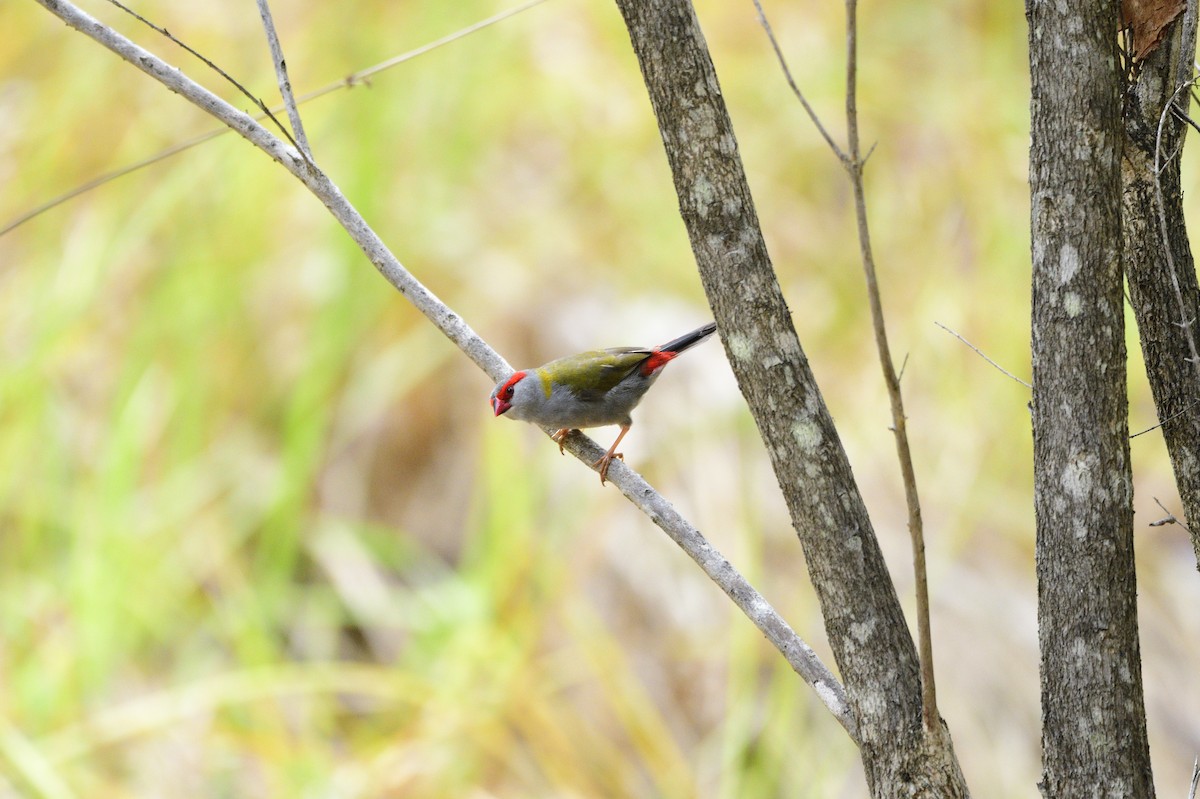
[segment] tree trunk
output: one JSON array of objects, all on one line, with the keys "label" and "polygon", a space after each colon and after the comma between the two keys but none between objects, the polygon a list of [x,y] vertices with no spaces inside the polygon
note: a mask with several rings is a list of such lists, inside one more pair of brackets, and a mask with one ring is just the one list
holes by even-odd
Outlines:
[{"label": "tree trunk", "polygon": [[1132,487],[1129,460],[1121,259],[1121,77],[1116,43],[1117,11],[1115,0],[1029,0],[1027,7],[1032,84],[1030,169],[1033,277],[1032,330],[1035,496],[1043,732],[1043,794],[1048,797],[1147,797],[1153,795],[1140,668],[1132,528]]},{"label": "tree trunk", "polygon": [[[1148,376],[1196,558],[1200,569],[1200,364],[1193,361],[1200,343],[1200,291],[1185,226],[1180,185],[1180,157],[1175,154],[1183,144],[1186,124],[1169,113],[1163,121],[1161,147],[1157,146],[1160,118],[1179,86],[1190,77],[1196,46],[1196,18],[1194,1],[1160,46],[1139,66],[1136,81],[1126,96],[1123,211],[1126,274]],[[1156,184],[1156,149],[1162,164],[1161,187]],[[1180,108],[1188,108],[1189,94],[1185,91],[1178,96]],[[1167,240],[1164,245],[1160,212],[1166,216]],[[1184,319],[1192,320],[1191,327],[1180,326]]]},{"label": "tree trunk", "polygon": [[923,730],[920,676],[915,648],[847,459],[797,337],[763,239],[718,80],[689,0],[617,0],[627,25],[657,119],[700,274],[733,370],[764,440],[802,545],[822,610],[829,639],[857,719],[858,744],[873,797],[968,795],[944,723],[927,733]]}]

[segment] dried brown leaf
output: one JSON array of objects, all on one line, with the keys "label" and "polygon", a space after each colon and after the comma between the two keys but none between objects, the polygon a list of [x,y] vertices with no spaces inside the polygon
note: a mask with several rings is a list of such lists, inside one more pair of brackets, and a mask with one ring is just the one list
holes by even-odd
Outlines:
[{"label": "dried brown leaf", "polygon": [[1133,58],[1137,61],[1143,60],[1159,46],[1168,26],[1182,13],[1186,6],[1186,0],[1121,0],[1121,27],[1131,29]]}]

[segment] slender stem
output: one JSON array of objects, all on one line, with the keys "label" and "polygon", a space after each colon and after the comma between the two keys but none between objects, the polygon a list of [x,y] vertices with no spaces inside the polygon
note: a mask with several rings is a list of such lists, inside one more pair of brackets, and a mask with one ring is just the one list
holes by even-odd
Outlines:
[{"label": "slender stem", "polygon": [[523,4],[501,12],[465,27],[426,44],[395,56],[366,69],[351,74],[341,81],[301,96],[301,103],[343,87],[367,83],[370,77],[394,67],[400,64],[469,35],[528,10],[547,0],[528,0]]},{"label": "slender stem", "polygon": [[[524,4],[486,18],[419,47],[412,49],[296,98],[297,106],[335,91],[368,83],[370,77],[395,67],[412,59],[463,38],[539,5],[547,0],[530,0]],[[222,126],[171,146],[142,160],[98,176],[23,213],[0,228],[0,237],[47,211],[102,185],[199,145],[231,131],[228,126]],[[268,118],[268,115],[285,109],[281,103],[253,116],[256,121]]]},{"label": "slender stem", "polygon": [[855,0],[847,0],[847,68],[846,107],[848,146],[844,152],[832,138],[796,84],[759,0],[752,0],[788,83],[819,132],[847,171],[852,185],[859,242],[877,347],[889,396],[897,449],[905,491],[913,555],[918,622],[919,652],[921,664],[923,722],[927,730],[935,729],[938,718],[929,615],[928,585],[922,519],[906,426],[899,378],[889,348],[868,225],[863,179],[863,168],[874,147],[863,157],[860,149],[856,95],[857,69],[857,6]]},{"label": "slender stem", "polygon": [[253,103],[276,125],[287,140],[294,146],[298,147],[290,132],[279,121],[261,99],[252,93],[242,84],[214,62],[172,34],[166,29],[152,22],[123,4],[118,0],[107,0],[113,5],[136,19],[185,50],[218,74],[236,88]]},{"label": "slender stem", "polygon": [[846,0],[847,34],[846,110],[848,143],[848,158],[843,160],[852,184],[859,243],[877,348],[891,406],[892,424],[905,492],[913,559],[920,660],[922,675],[922,697],[923,719],[926,730],[931,731],[937,728],[939,717],[937,709],[931,637],[927,575],[922,517],[906,424],[901,388],[888,342],[880,292],[870,238],[863,180],[864,159],[861,154],[856,97],[857,69],[857,0]]},{"label": "slender stem", "polygon": [[298,148],[311,162],[312,154],[293,93],[282,49],[267,0],[256,0],[265,31],[283,102],[286,108]]},{"label": "slender stem", "polygon": [[1180,410],[1163,419],[1158,423],[1148,428],[1142,430],[1129,436],[1130,440],[1157,429],[1165,427],[1168,423],[1192,410],[1198,404],[1200,404],[1200,399],[1190,403]]},{"label": "slender stem", "polygon": [[760,0],[752,0],[757,11],[759,21],[766,33],[789,86],[818,131],[839,160],[843,162],[847,162],[847,156],[837,144],[827,131],[816,112],[811,106],[795,81],[785,58],[763,9]]},{"label": "slender stem", "polygon": [[[1005,375],[1024,386],[1028,389],[1032,390],[1032,385],[1026,381],[1018,377],[1002,367],[973,344],[964,337],[953,330],[936,321],[933,323],[956,338],[975,352],[988,363]],[[901,377],[904,371],[901,370]]]}]

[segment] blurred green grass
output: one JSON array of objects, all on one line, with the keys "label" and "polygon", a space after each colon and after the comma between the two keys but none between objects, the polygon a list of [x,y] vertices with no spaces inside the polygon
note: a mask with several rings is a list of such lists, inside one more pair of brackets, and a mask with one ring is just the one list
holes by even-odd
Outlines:
[{"label": "blurred green grass", "polygon": [[[483,401],[490,385],[379,278],[313,198],[232,135],[98,189],[0,238],[0,508],[0,796],[459,796],[834,797],[864,793],[854,749],[777,655],[654,527],[530,428],[491,420]],[[1027,394],[933,324],[951,326],[1017,374],[1028,376],[1027,107],[1024,21],[1018,6],[922,3],[862,6],[860,99],[865,137],[879,143],[868,170],[872,222],[894,350],[909,357],[904,380],[928,532],[941,701],[969,780],[996,796],[1030,796],[1038,774],[1038,709]],[[520,16],[303,108],[317,158],[403,261],[514,363],[529,364],[590,346],[661,341],[708,317],[650,112],[615,6],[553,0]],[[724,86],[761,219],[799,330],[868,500],[906,607],[912,607],[903,504],[869,330],[845,180],[788,92],[749,4],[698,4]],[[30,4],[0,4],[0,223],[86,180],[211,127],[198,112]],[[682,358],[643,405],[624,451],[765,593],[828,660],[814,597],[760,444],[717,345]],[[1197,588],[1190,550],[1179,531],[1144,527],[1174,495],[1159,437],[1134,440],[1148,709],[1159,790],[1183,786],[1197,742]],[[498,2],[359,3],[274,7],[296,88],[304,92],[504,9]],[[270,99],[274,81],[253,7],[226,1],[194,6],[153,1],[138,8]],[[766,5],[800,83],[837,136],[842,87],[840,4]],[[88,8],[244,107],[217,78],[110,7]],[[1133,430],[1155,421],[1137,364],[1131,368]]]}]

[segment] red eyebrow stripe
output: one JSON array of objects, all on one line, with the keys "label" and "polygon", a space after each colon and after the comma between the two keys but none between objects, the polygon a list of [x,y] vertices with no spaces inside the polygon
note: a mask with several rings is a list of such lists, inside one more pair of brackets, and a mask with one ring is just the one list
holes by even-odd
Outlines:
[{"label": "red eyebrow stripe", "polygon": [[526,376],[526,372],[522,371],[517,371],[505,382],[501,388],[500,394],[504,393],[514,385]]}]

